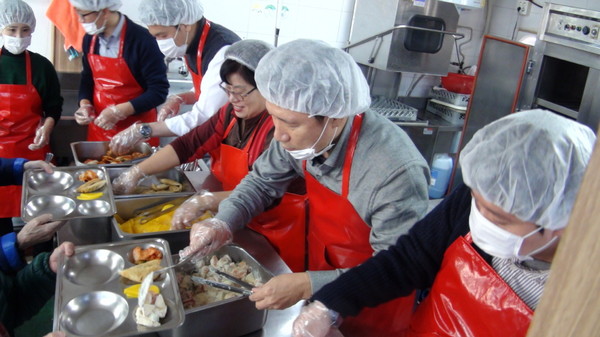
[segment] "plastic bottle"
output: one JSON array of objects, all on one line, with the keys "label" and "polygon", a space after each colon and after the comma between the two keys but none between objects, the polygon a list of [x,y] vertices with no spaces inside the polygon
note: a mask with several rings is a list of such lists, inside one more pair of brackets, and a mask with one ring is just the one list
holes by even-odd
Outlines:
[{"label": "plastic bottle", "polygon": [[449,155],[444,153],[434,155],[434,157],[431,169],[431,178],[429,188],[429,195],[430,199],[442,198],[446,192],[448,185],[453,166],[453,159]]}]

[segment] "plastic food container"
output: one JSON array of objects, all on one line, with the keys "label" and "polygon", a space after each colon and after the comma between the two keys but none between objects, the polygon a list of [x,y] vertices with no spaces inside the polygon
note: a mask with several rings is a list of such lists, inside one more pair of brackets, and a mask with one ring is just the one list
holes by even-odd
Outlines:
[{"label": "plastic food container", "polygon": [[[158,333],[162,337],[212,336],[227,337],[233,337],[242,336],[261,329],[265,324],[267,317],[268,310],[257,310],[254,303],[244,296],[232,298],[185,310],[185,323],[174,330],[164,330]],[[227,253],[234,262],[245,261],[251,268],[257,279],[264,283],[274,276],[239,245],[226,245],[213,254],[220,258]],[[191,272],[188,270],[179,270],[175,272]],[[208,262],[210,256],[205,258]]]},{"label": "plastic food container", "polygon": [[428,111],[455,125],[460,125],[464,124],[466,111],[466,107],[461,107],[446,103],[434,99],[430,99],[427,104],[426,109]]},{"label": "plastic food container", "polygon": [[134,265],[131,260],[131,250],[137,246],[144,248],[155,247],[162,252],[161,267],[172,266],[171,253],[168,243],[160,238],[116,243],[101,244],[77,247],[74,256],[60,259],[57,274],[54,313],[54,331],[63,331],[70,337],[104,336],[115,337],[136,335],[156,332],[166,329],[174,329],[182,324],[185,316],[174,270],[169,270],[152,283],[159,288],[167,306],[167,314],[161,321],[161,326],[153,328],[137,325],[134,318],[138,302],[138,298],[127,298],[124,293],[124,289],[136,283],[121,277],[118,272]]},{"label": "plastic food container", "polygon": [[[40,215],[48,213],[53,214],[53,221],[81,218],[94,218],[112,216],[115,212],[115,206],[110,181],[106,179],[107,175],[106,171],[103,167],[93,166],[72,166],[68,167],[54,167],[54,172],[50,174],[42,170],[26,170],[24,174],[21,203],[22,207],[21,217],[27,222]],[[76,190],[85,183],[77,178],[87,170],[93,171],[101,179],[107,180],[105,186],[91,193],[82,194]],[[98,197],[81,199],[99,193]]]},{"label": "plastic food container", "polygon": [[[79,142],[74,142],[70,144],[74,160],[76,165],[88,165],[84,162],[89,159],[97,160],[101,160],[102,156],[106,155],[109,150],[109,141],[81,141]],[[136,159],[114,164],[96,164],[102,166],[107,166],[130,165],[144,160],[152,154],[152,148],[148,143],[140,142],[134,148],[131,152],[139,152],[143,154],[143,156]]]},{"label": "plastic food container", "polygon": [[474,83],[475,77],[471,75],[467,75],[455,73],[448,73],[448,76],[441,77],[441,81],[442,87],[452,92],[463,94],[471,94],[473,90]]},{"label": "plastic food container", "polygon": [[461,107],[467,107],[470,99],[470,94],[461,94],[449,91],[444,88],[440,87],[432,87],[430,94],[430,97],[439,101]]}]

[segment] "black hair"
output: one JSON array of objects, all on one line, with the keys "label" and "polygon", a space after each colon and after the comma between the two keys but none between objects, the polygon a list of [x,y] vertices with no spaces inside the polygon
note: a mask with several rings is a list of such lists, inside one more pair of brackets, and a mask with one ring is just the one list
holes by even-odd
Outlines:
[{"label": "black hair", "polygon": [[243,79],[254,87],[256,87],[256,83],[254,77],[254,72],[247,67],[233,60],[227,59],[223,63],[220,69],[220,74],[221,80],[225,83],[230,84],[227,79],[228,76],[234,73],[239,74]]}]

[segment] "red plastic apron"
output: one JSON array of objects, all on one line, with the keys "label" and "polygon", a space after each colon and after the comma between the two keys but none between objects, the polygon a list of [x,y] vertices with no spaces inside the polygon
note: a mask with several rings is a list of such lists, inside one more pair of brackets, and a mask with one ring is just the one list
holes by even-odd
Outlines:
[{"label": "red plastic apron", "polygon": [[209,20],[205,20],[205,23],[200,37],[198,46],[197,51],[197,73],[193,72],[186,58],[184,58],[187,66],[190,71],[194,87],[195,97],[196,101],[198,100],[200,95],[201,89],[201,83],[203,76],[201,71],[202,67],[202,59],[203,49],[205,45],[207,36],[210,29],[211,24]]},{"label": "red plastic apron", "polygon": [[[308,242],[309,270],[331,270],[341,268],[349,268],[359,265],[372,256],[374,252],[370,244],[369,239],[371,229],[363,220],[347,198],[349,193],[349,183],[354,153],[360,132],[363,115],[354,116],[354,121],[349,139],[343,168],[342,189],[341,196],[321,184],[306,169],[306,161],[304,167],[307,189],[309,209]],[[396,336],[407,329],[414,304],[414,294],[382,304],[375,308],[364,308],[358,316],[345,318],[340,328],[345,337],[354,336],[378,336]]]},{"label": "red plastic apron", "polygon": [[[46,152],[50,152],[50,147],[46,146],[41,149],[32,151],[27,146],[33,142],[36,130],[43,116],[42,101],[36,88],[32,83],[31,64],[29,52],[25,50],[27,84],[22,85],[12,84],[0,84],[0,156],[7,158],[25,158],[31,160],[43,159]],[[6,196],[0,204],[0,218],[15,217],[20,216],[21,192],[21,186],[0,186],[0,195]]]},{"label": "red plastic apron", "polygon": [[[117,58],[105,57],[94,53],[97,36],[93,36],[88,57],[88,61],[91,68],[94,81],[94,100],[93,104],[95,109],[98,114],[111,105],[115,105],[129,101],[141,95],[144,91],[132,74],[128,66],[123,57],[123,47],[126,29],[126,21],[121,31],[119,52]],[[113,130],[105,130],[92,123],[88,124],[88,130],[87,141],[106,141],[110,139],[119,132],[125,129],[137,121],[144,123],[148,123],[155,122],[157,114],[155,108],[141,113],[129,116],[124,120],[118,122]],[[158,146],[159,142],[159,138],[153,137],[148,142],[153,146]]]},{"label": "red plastic apron", "polygon": [[[265,236],[273,246],[284,261],[294,272],[305,272],[305,256],[306,200],[306,196],[286,192],[278,205],[253,218],[248,227]],[[249,159],[249,153],[252,149],[262,151],[265,138],[273,126],[272,120],[266,113],[263,118],[266,118],[261,126],[253,131],[250,139],[242,150],[229,145],[221,144],[218,156],[212,156],[213,172],[217,179],[222,182],[224,190],[232,190],[248,174],[250,165]],[[223,138],[225,139],[236,122],[235,117],[227,128]]]},{"label": "red plastic apron", "polygon": [[463,237],[459,237],[446,251],[442,265],[429,294],[417,309],[411,322],[409,336],[484,336],[488,337],[525,336],[534,313],[505,282],[495,271],[475,250],[471,245],[472,241],[470,233]]}]

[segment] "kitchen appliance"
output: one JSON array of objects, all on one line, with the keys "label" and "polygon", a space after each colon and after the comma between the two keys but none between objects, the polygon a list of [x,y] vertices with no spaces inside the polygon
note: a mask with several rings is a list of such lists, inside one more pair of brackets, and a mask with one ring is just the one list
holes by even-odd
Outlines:
[{"label": "kitchen appliance", "polygon": [[395,0],[356,0],[350,34],[350,42],[346,49],[358,63],[381,70],[396,72],[404,72],[425,73],[435,75],[447,75],[455,38],[460,38],[465,36],[456,32],[459,15],[454,4],[435,0],[419,1]]},{"label": "kitchen appliance", "polygon": [[525,79],[525,84],[519,106],[522,110],[537,107],[547,109],[576,120],[588,126],[596,132],[600,118],[600,53],[600,12],[591,10],[552,4],[547,4],[544,9],[544,16],[538,33],[538,37],[529,66],[530,70]]}]

